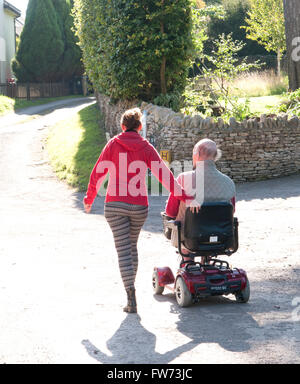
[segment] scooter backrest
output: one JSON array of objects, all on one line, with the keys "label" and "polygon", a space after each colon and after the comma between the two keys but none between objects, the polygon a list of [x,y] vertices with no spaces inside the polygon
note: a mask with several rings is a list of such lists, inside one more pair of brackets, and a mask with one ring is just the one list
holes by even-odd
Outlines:
[{"label": "scooter backrest", "polygon": [[235,248],[233,207],[231,203],[225,202],[214,202],[212,203],[203,203],[199,212],[197,213],[192,213],[189,208],[186,211],[184,226],[184,245],[191,251],[215,251],[220,254],[222,253],[226,253],[227,250]]}]

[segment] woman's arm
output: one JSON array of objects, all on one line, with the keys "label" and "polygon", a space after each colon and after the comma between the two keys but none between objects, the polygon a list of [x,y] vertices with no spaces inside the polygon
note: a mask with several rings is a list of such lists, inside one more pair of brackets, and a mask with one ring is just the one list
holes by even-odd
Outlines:
[{"label": "woman's arm", "polygon": [[147,165],[150,169],[153,174],[166,189],[178,200],[185,202],[188,200],[192,200],[195,198],[187,195],[184,190],[174,177],[173,173],[170,170],[166,165],[154,147],[149,143],[149,148],[146,161],[147,161]]},{"label": "woman's arm", "polygon": [[108,142],[104,148],[93,169],[92,173],[91,173],[88,187],[86,195],[84,198],[84,202],[85,206],[91,207],[97,194],[97,193],[101,186],[103,182],[108,171],[108,167],[102,166],[101,162],[102,163],[105,161],[109,161],[110,157],[109,155],[110,153],[110,146],[111,142]]},{"label": "woman's arm", "polygon": [[[168,217],[176,218],[179,210],[180,202],[171,192],[170,194],[166,204],[165,211]],[[176,180],[181,186],[182,184],[182,179],[181,175],[179,175]]]}]

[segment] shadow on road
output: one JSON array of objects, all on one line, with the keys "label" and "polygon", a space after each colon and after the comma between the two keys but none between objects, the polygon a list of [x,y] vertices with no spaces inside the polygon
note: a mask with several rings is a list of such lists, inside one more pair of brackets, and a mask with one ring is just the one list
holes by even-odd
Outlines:
[{"label": "shadow on road", "polygon": [[173,302],[170,308],[170,313],[178,315],[177,327],[178,331],[193,340],[194,346],[205,343],[210,343],[218,344],[225,350],[233,352],[243,352],[248,351],[251,347],[249,341],[252,336],[247,331],[247,329],[260,329],[259,325],[249,313],[249,309],[253,310],[250,305],[243,305],[236,303],[235,299],[230,299],[223,296],[203,298],[200,303],[187,308],[182,308],[177,305],[175,296],[171,294],[160,296],[155,296],[155,300]]},{"label": "shadow on road", "polygon": [[[163,354],[156,351],[156,336],[142,326],[140,317],[137,315],[128,315],[122,323],[117,331],[107,343],[107,347],[113,356],[109,356],[100,350],[88,340],[84,340],[82,343],[91,357],[104,364],[137,364],[141,363],[162,364],[167,364],[174,360],[183,353],[190,351],[201,344],[208,343],[218,344],[225,350],[233,352],[243,352],[248,351],[251,347],[249,341],[251,336],[246,330],[250,328],[259,329],[259,325],[247,311],[247,306],[240,307],[230,300],[223,298],[214,299],[212,300],[207,300],[198,305],[188,308],[180,308],[175,304],[171,304],[171,313],[178,315],[177,329],[181,333],[188,337],[191,341]],[[169,296],[161,296],[158,300],[170,300]],[[201,356],[199,356],[199,362],[201,362]]]},{"label": "shadow on road", "polygon": [[[104,353],[89,340],[81,341],[87,352],[94,359],[103,364],[168,364],[184,353],[191,351],[197,347],[206,344],[218,344],[221,348],[220,352],[244,353],[262,346],[278,342],[295,338],[294,322],[274,315],[274,302],[265,299],[265,295],[261,296],[260,288],[256,287],[257,291],[252,301],[246,304],[238,304],[234,298],[221,296],[202,299],[201,302],[188,308],[178,307],[174,294],[166,294],[153,297],[159,302],[170,302],[170,316],[177,316],[176,328],[178,332],[189,338],[190,341],[165,353],[156,352],[156,335],[144,328],[138,315],[128,315],[113,336],[108,340],[107,345],[110,355]],[[198,362],[210,360],[213,364],[215,358],[213,354],[204,358],[199,353]],[[259,313],[264,313],[266,320],[259,324],[254,317]]]},{"label": "shadow on road", "polygon": [[[141,363],[162,364],[167,364],[174,360],[183,353],[187,352],[202,344],[217,344],[225,350],[232,352],[246,352],[251,348],[250,339],[254,336],[246,331],[258,332],[261,328],[248,311],[254,307],[247,305],[241,305],[232,300],[222,297],[212,297],[202,300],[200,304],[187,308],[179,308],[173,294],[167,294],[162,296],[154,296],[156,300],[172,302],[170,309],[171,315],[178,315],[178,320],[176,324],[178,331],[189,338],[189,342],[178,347],[163,354],[156,351],[156,336],[142,326],[140,317],[137,315],[128,315],[122,323],[117,331],[107,343],[107,347],[113,356],[109,356],[97,348],[91,341],[87,340],[82,341],[82,343],[91,357],[104,364],[137,364]],[[199,356],[199,362],[201,362],[201,356]]]},{"label": "shadow on road", "polygon": [[292,197],[296,197],[300,196],[300,173],[294,175],[268,180],[263,181],[251,182],[241,184],[237,184],[237,201],[250,201],[256,199],[264,200],[267,199],[273,199],[277,198],[286,199]]},{"label": "shadow on road", "polygon": [[139,315],[127,315],[127,316],[111,339],[107,343],[107,347],[113,356],[109,356],[101,351],[88,340],[81,341],[90,356],[103,364],[137,364],[141,363],[162,364],[167,364],[183,353],[195,348],[195,343],[191,341],[164,354],[155,351],[156,345],[156,336],[143,327]]},{"label": "shadow on road", "polygon": [[40,99],[36,101],[36,104],[34,104],[34,100],[32,101],[32,105],[28,107],[15,109],[14,112],[15,115],[29,115],[27,116],[36,115],[42,115],[42,116],[46,114],[50,111],[57,110],[63,108],[72,108],[78,104],[90,103],[93,98],[76,96],[75,97],[63,98],[59,100],[55,100],[43,104],[39,103]]}]

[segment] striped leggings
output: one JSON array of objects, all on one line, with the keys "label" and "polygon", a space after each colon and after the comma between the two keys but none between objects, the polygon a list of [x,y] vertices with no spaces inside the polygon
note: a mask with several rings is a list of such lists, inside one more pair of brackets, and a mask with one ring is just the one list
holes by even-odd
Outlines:
[{"label": "striped leggings", "polygon": [[137,243],[140,232],[148,214],[148,207],[146,206],[134,205],[122,202],[110,202],[105,204],[104,215],[112,231],[118,256],[120,271],[124,286],[126,290],[135,286],[134,285],[138,267],[138,258]]}]

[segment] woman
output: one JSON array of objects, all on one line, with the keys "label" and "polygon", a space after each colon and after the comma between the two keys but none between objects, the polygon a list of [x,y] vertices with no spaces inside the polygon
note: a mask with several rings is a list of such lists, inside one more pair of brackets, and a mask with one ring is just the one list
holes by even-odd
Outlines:
[{"label": "woman", "polygon": [[112,230],[119,261],[119,266],[128,301],[124,311],[130,313],[136,313],[137,309],[135,293],[135,280],[138,267],[138,258],[137,243],[140,232],[148,214],[148,204],[147,187],[145,181],[148,167],[163,185],[168,190],[182,201],[190,199],[175,180],[172,173],[164,163],[155,149],[148,141],[140,136],[139,132],[142,128],[141,120],[142,114],[138,107],[125,112],[121,119],[121,127],[123,132],[110,140],[103,150],[92,172],[87,193],[84,199],[85,212],[89,213],[95,198],[107,173],[110,175],[106,196],[104,214]]}]

